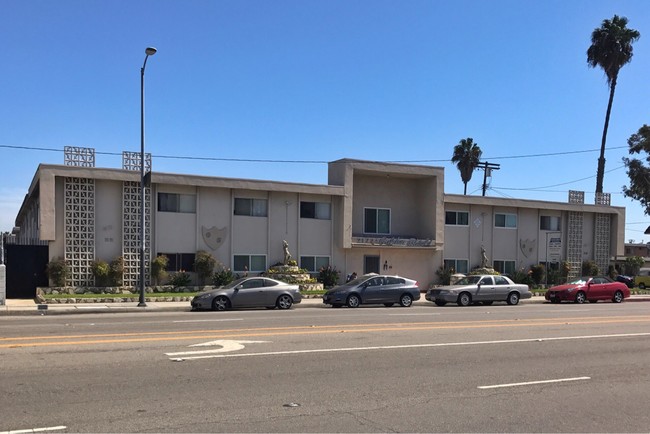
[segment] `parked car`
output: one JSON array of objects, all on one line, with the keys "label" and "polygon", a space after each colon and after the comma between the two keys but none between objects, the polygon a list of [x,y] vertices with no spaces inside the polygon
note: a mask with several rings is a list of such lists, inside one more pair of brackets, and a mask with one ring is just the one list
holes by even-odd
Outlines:
[{"label": "parked car", "polygon": [[634,282],[634,278],[629,276],[619,274],[619,275],[616,276],[615,280],[622,283],[626,284],[627,287],[631,289],[634,288],[635,284]]},{"label": "parked car", "polygon": [[559,303],[563,301],[571,301],[577,303],[583,303],[587,300],[593,304],[599,300],[611,300],[616,303],[619,303],[630,296],[630,291],[626,284],[614,281],[606,276],[597,276],[593,277],[587,276],[574,279],[566,284],[552,287],[545,293],[545,299],[553,303]]},{"label": "parked car", "polygon": [[396,303],[404,307],[410,307],[414,301],[419,300],[420,296],[420,292],[416,281],[403,277],[372,274],[368,274],[336,287],[326,292],[323,297],[323,303],[336,307],[340,307],[344,305],[352,308],[356,308],[362,304],[383,304],[387,307],[391,307]]},{"label": "parked car", "polygon": [[523,284],[515,284],[510,278],[500,275],[470,275],[461,279],[454,285],[437,288],[428,290],[425,297],[428,300],[433,302],[438,306],[443,306],[450,302],[454,302],[461,306],[467,306],[473,303],[480,303],[489,305],[496,301],[504,301],[511,305],[517,305],[520,299],[527,299],[533,297],[527,285]]},{"label": "parked car", "polygon": [[264,277],[246,277],[234,281],[223,287],[201,292],[192,299],[191,304],[193,310],[201,309],[226,310],[232,308],[255,307],[264,307],[272,309],[276,307],[280,309],[290,309],[292,305],[301,302],[301,296],[298,285],[288,284],[277,280]]},{"label": "parked car", "polygon": [[650,268],[641,268],[637,274],[634,279],[634,285],[638,287],[643,290],[650,287]]}]

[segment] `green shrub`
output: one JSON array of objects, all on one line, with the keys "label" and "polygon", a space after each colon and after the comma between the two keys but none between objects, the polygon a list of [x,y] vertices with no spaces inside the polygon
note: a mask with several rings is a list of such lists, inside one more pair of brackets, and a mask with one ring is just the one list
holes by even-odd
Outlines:
[{"label": "green shrub", "polygon": [[112,286],[122,286],[123,282],[124,268],[124,260],[122,256],[120,256],[111,261],[110,266],[109,279]]},{"label": "green shrub", "polygon": [[151,262],[151,276],[154,281],[156,285],[160,285],[162,281],[163,281],[167,278],[168,274],[166,270],[169,262],[169,258],[165,255],[159,255]]},{"label": "green shrub", "polygon": [[535,264],[537,265],[531,265],[530,270],[530,276],[533,281],[536,285],[538,285],[543,281],[545,274],[546,271],[544,265],[540,264]]},{"label": "green shrub", "polygon": [[48,263],[46,267],[46,271],[48,278],[52,281],[55,286],[60,287],[65,287],[66,281],[70,274],[70,270],[68,262],[63,259],[59,257],[55,258]]},{"label": "green shrub", "polygon": [[455,272],[453,268],[438,267],[440,268],[436,271],[436,275],[438,276],[441,285],[450,285],[450,281],[451,277]]},{"label": "green shrub", "polygon": [[110,267],[108,263],[104,261],[99,259],[95,259],[91,265],[91,271],[93,275],[95,281],[95,285],[101,287],[108,286],[110,282]]},{"label": "green shrub", "polygon": [[197,274],[199,281],[200,285],[204,285],[206,280],[212,276],[217,261],[212,256],[209,252],[201,250],[196,252],[194,264],[194,270]]},{"label": "green shrub", "polygon": [[336,268],[331,266],[323,267],[319,270],[319,275],[317,279],[318,282],[323,283],[324,287],[329,288],[337,285],[338,283],[340,272]]},{"label": "green shrub", "polygon": [[601,273],[597,265],[594,261],[584,261],[582,265],[582,275],[585,276],[596,276]]},{"label": "green shrub", "polygon": [[640,269],[644,264],[645,262],[643,258],[638,256],[634,256],[630,257],[626,257],[624,264],[624,273],[629,276],[634,276],[638,274]]},{"label": "green shrub", "polygon": [[181,287],[189,286],[191,282],[191,277],[187,272],[183,271],[178,271],[180,272],[172,273],[170,280],[170,284],[176,288]]},{"label": "green shrub", "polygon": [[525,284],[529,286],[529,287],[533,285],[534,283],[531,276],[532,273],[522,270],[524,269],[519,269],[513,273],[512,278],[513,281],[518,284]]},{"label": "green shrub", "polygon": [[216,287],[224,286],[230,283],[235,280],[235,276],[231,269],[222,266],[214,272],[212,279],[212,284]]}]

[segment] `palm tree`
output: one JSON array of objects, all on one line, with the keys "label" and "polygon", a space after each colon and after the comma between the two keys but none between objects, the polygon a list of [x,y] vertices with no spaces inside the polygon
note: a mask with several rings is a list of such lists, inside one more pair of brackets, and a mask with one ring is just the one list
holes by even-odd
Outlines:
[{"label": "palm tree", "polygon": [[467,195],[467,184],[471,179],[473,172],[479,164],[482,151],[478,145],[474,143],[472,138],[468,138],[466,139],[462,139],[454,148],[453,156],[450,162],[455,163],[460,172],[462,180],[464,184],[464,195]]},{"label": "palm tree", "polygon": [[610,92],[602,138],[600,154],[598,162],[597,175],[596,193],[602,193],[605,162],[604,157],[607,133],[613,100],[619,72],[624,65],[630,62],[633,54],[632,43],[640,38],[640,33],[636,30],[627,28],[628,18],[615,15],[611,20],[605,19],[600,27],[593,30],[591,38],[591,45],[587,51],[588,66],[593,68],[600,66],[604,71],[610,88]]}]

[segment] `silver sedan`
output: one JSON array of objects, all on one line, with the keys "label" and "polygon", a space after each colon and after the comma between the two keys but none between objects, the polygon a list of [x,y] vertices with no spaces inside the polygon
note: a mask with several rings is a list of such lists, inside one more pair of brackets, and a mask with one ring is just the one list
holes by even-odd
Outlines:
[{"label": "silver sedan", "polygon": [[232,308],[255,307],[265,307],[271,309],[276,307],[280,309],[289,309],[293,304],[301,302],[301,296],[298,285],[288,284],[277,280],[264,277],[249,277],[236,280],[226,286],[202,292],[198,294],[192,299],[191,304],[193,310],[202,309],[211,309],[220,311]]},{"label": "silver sedan", "polygon": [[458,281],[456,285],[442,287],[428,290],[426,294],[425,298],[439,306],[443,306],[450,302],[454,302],[461,306],[467,306],[473,303],[480,303],[489,305],[496,301],[504,301],[511,305],[517,305],[520,299],[527,299],[533,297],[527,285],[521,284],[516,284],[507,277],[499,275],[470,275]]}]

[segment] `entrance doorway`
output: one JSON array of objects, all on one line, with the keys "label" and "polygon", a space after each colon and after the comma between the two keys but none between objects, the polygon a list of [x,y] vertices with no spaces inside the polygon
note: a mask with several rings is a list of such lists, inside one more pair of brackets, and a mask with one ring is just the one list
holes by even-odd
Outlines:
[{"label": "entrance doorway", "polygon": [[379,274],[380,270],[380,257],[373,255],[365,255],[364,258],[364,274],[373,273]]}]

